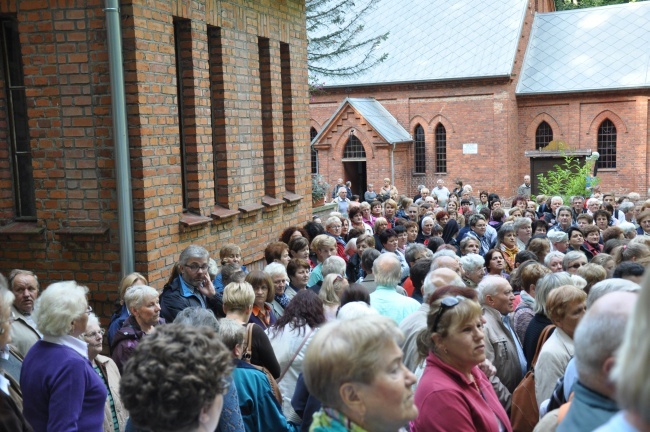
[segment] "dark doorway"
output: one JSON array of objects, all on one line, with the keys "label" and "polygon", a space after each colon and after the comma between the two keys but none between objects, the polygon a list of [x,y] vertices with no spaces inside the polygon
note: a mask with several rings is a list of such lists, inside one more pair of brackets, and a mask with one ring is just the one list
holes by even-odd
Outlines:
[{"label": "dark doorway", "polygon": [[360,196],[360,201],[363,201],[363,195],[367,189],[366,172],[366,161],[352,161],[350,162],[343,162],[344,172],[344,177],[345,181],[349,180],[352,184],[352,193]]},{"label": "dark doorway", "polygon": [[[564,163],[564,157],[535,157],[530,159],[531,187],[531,193],[535,195],[539,194],[538,184],[539,184],[537,175],[544,174],[553,169],[556,165]],[[582,165],[585,161],[585,156],[574,156]]]}]

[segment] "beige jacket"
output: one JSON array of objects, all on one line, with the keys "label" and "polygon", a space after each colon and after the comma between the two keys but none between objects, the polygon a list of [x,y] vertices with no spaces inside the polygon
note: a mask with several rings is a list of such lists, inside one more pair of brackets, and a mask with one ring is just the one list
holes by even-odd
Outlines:
[{"label": "beige jacket", "polygon": [[29,324],[24,315],[21,313],[12,305],[11,310],[14,321],[11,326],[11,344],[22,356],[24,358],[31,347],[42,338],[36,327]]},{"label": "beige jacket", "polygon": [[535,366],[535,391],[538,405],[551,397],[556,384],[557,380],[564,375],[567,366],[569,362],[574,355],[574,344],[572,338],[559,328],[557,326],[553,333],[543,345],[539,355],[538,360]]},{"label": "beige jacket", "polygon": [[511,394],[523,378],[516,345],[511,333],[505,326],[502,321],[500,312],[493,308],[488,306],[483,306],[483,315],[486,320],[484,328],[485,348],[486,357],[492,362],[497,371],[495,376],[489,377],[493,387],[503,407],[508,411],[511,405]]},{"label": "beige jacket", "polygon": [[[121,376],[116,364],[111,358],[100,355],[96,355],[95,362],[102,371],[104,378],[108,383],[108,389],[112,395],[120,431],[124,430],[128,416],[128,413],[121,402],[119,390],[119,385]],[[114,432],[112,416],[109,398],[107,397],[104,410],[104,432]]]}]

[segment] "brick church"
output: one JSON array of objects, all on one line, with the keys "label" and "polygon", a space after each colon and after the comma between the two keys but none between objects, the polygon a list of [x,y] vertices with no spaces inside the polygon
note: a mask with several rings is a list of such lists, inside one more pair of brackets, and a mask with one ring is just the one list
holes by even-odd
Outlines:
[{"label": "brick church", "polygon": [[331,183],[339,177],[352,181],[354,193],[363,193],[368,182],[380,187],[382,178],[390,177],[399,191],[414,196],[418,183],[434,187],[437,179],[443,178],[450,189],[457,178],[474,187],[474,194],[485,188],[507,197],[513,196],[524,175],[531,173],[536,192],[535,174],[546,172],[567,154],[583,158],[596,151],[601,155],[597,164],[603,190],[647,192],[650,185],[649,133],[650,53],[647,46],[650,39],[650,1],[595,8],[556,12],[552,1],[537,0],[459,1],[435,0],[424,2],[408,0],[393,8],[394,2],[382,2],[364,18],[367,25],[360,37],[390,32],[377,51],[388,53],[388,59],[364,73],[351,77],[317,77],[324,91],[312,96],[310,107],[312,146],[312,172],[323,174]]},{"label": "brick church", "polygon": [[[154,288],[162,288],[182,250],[192,243],[203,245],[217,261],[220,247],[229,241],[241,245],[243,260],[250,268],[257,268],[267,242],[277,240],[282,229],[311,219],[310,174],[309,161],[307,55],[304,0],[15,0],[1,0],[0,7],[0,270],[6,276],[13,267],[35,271],[43,288],[55,281],[74,279],[90,288],[90,302],[101,317],[109,317],[122,273],[135,270],[143,274]],[[131,167],[120,177],[116,149],[120,136],[114,132],[112,80],[120,81],[109,65],[109,18],[112,13],[121,29],[124,86],[127,145],[124,154]],[[126,194],[133,211],[120,212],[117,182],[125,177],[132,183]],[[122,241],[123,217],[132,219],[132,241]],[[128,242],[133,248],[133,257],[127,257]],[[129,271],[123,263],[134,265]]]}]

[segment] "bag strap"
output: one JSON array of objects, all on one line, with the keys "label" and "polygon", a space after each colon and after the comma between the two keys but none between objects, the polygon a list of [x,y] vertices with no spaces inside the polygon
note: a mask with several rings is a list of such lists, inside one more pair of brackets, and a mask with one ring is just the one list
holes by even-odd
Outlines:
[{"label": "bag strap", "polygon": [[252,335],[254,323],[249,323],[248,325],[247,323],[247,328],[246,349],[244,355],[244,360],[249,363],[251,359],[252,355]]},{"label": "bag strap", "polygon": [[555,325],[547,325],[544,329],[540,335],[537,344],[536,350],[531,365],[534,367],[536,364],[539,355],[545,342],[546,342],[551,335],[553,330],[555,329]]},{"label": "bag strap", "polygon": [[314,330],[315,329],[310,329],[310,331],[306,333],[301,343],[289,362],[283,370],[280,376],[277,380],[278,384],[281,381],[288,370],[289,369],[304,345],[313,332]]}]

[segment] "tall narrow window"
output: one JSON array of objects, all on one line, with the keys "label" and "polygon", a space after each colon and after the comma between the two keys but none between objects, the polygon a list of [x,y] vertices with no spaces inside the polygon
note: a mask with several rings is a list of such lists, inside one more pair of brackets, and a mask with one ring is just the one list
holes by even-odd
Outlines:
[{"label": "tall narrow window", "polygon": [[188,48],[187,40],[190,44],[189,48],[191,53],[191,42],[190,21],[185,19],[174,19],[174,34],[175,50],[178,112],[179,130],[181,167],[182,195],[183,210],[187,210],[189,206],[188,198],[187,163],[185,127],[185,93],[184,89],[185,85],[184,78],[184,53],[186,56]]},{"label": "tall narrow window", "polygon": [[228,166],[227,136],[226,132],[223,63],[223,49],[221,35],[221,29],[217,27],[208,26],[208,42],[210,79],[212,134],[213,142],[214,184],[215,204],[228,208],[229,204],[229,194],[227,164]]},{"label": "tall narrow window", "polygon": [[553,139],[553,131],[550,125],[546,121],[542,121],[539,125],[536,130],[535,141],[535,145],[536,151],[546,147]]},{"label": "tall narrow window", "polygon": [[362,144],[359,139],[355,135],[351,135],[348,140],[344,149],[343,159],[350,161],[355,160],[362,161],[360,160],[365,160],[366,156],[365,150]]},{"label": "tall narrow window", "polygon": [[446,164],[447,160],[446,155],[446,130],[442,123],[439,123],[435,129],[435,138],[436,160],[436,166],[435,173],[447,173],[447,168]]},{"label": "tall narrow window", "polygon": [[17,22],[11,19],[1,19],[0,24],[0,46],[7,98],[8,112],[8,140],[13,180],[13,191],[15,203],[15,214],[17,220],[34,220],[36,216],[35,193],[29,130],[21,50]]},{"label": "tall narrow window", "polygon": [[600,155],[597,164],[597,168],[616,168],[616,155],[617,135],[617,131],[615,126],[611,120],[605,119],[600,125],[598,129],[597,144],[597,149]]},{"label": "tall narrow window", "polygon": [[275,196],[275,182],[276,168],[274,150],[273,117],[271,73],[270,42],[268,38],[258,37],[259,68],[260,72],[261,104],[262,128],[263,152],[263,165],[264,185],[265,195],[271,196]]},{"label": "tall narrow window", "polygon": [[291,64],[290,48],[289,44],[284,43],[280,43],[281,73],[282,102],[283,120],[284,144],[285,190],[295,192],[296,181],[295,168],[295,159],[293,129],[293,116],[291,78]]},{"label": "tall narrow window", "polygon": [[313,127],[311,127],[310,132],[310,143],[311,143],[310,147],[311,151],[311,173],[313,174],[317,174],[318,172],[318,152],[313,146],[313,141],[315,137],[316,137],[318,133],[316,129]]},{"label": "tall narrow window", "polygon": [[419,124],[415,127],[414,134],[415,141],[414,142],[415,158],[414,162],[415,168],[415,173],[426,173],[425,146],[425,135],[424,128]]}]

